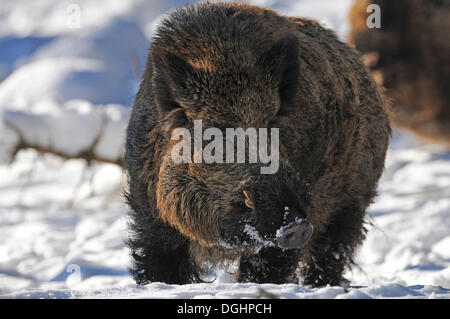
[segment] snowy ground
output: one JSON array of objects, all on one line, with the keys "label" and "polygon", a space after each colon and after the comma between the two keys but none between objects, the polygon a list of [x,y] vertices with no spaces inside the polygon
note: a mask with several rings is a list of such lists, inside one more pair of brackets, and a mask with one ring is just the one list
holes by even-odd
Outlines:
[{"label": "snowy ground", "polygon": [[[226,274],[220,273],[214,283],[179,286],[156,283],[137,288],[128,274],[128,252],[123,243],[126,236],[126,212],[121,193],[126,185],[122,170],[114,164],[94,163],[88,167],[83,159],[64,160],[57,156],[40,154],[33,150],[20,150],[12,163],[7,163],[8,157],[21,138],[34,145],[53,148],[62,153],[89,148],[99,136],[94,151],[96,155],[114,161],[123,148],[123,132],[138,82],[137,78],[144,64],[146,51],[155,23],[166,10],[179,5],[183,1],[87,1],[66,1],[46,0],[34,3],[24,0],[1,0],[0,13],[0,297],[27,298],[245,298],[261,296],[264,292],[287,298],[450,298],[450,152],[437,146],[420,144],[407,135],[395,133],[389,150],[385,172],[379,187],[379,195],[370,209],[370,233],[358,255],[359,266],[346,275],[351,281],[351,288],[331,287],[311,289],[295,285],[264,285],[232,283]],[[260,0],[252,2],[272,7],[286,14],[315,17],[336,30],[343,38],[348,28],[344,18],[351,0],[294,0],[290,1]],[[74,3],[80,5],[82,22],[79,29],[68,28],[67,20],[73,11],[66,12],[67,6]]]}]

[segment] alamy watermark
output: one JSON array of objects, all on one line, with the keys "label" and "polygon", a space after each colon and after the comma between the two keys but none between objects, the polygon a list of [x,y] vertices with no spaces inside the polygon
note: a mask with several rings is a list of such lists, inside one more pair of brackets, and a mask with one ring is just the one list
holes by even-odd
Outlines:
[{"label": "alamy watermark", "polygon": [[[203,127],[202,120],[194,120],[193,139],[188,129],[184,128],[175,128],[172,132],[171,139],[180,141],[172,146],[171,157],[176,164],[183,163],[257,163],[261,164],[260,171],[261,174],[274,174],[278,171],[279,165],[279,128],[270,128],[270,139],[269,137],[269,128],[248,128],[245,130],[242,128],[225,128],[225,136],[220,128],[211,127],[203,131]],[[203,146],[205,141],[210,141],[204,148]]]},{"label": "alamy watermark", "polygon": [[82,281],[82,276],[81,267],[77,264],[69,264],[68,266],[67,264],[66,271],[67,273],[71,273],[70,278],[71,276],[71,281],[75,282],[73,283],[78,283]]},{"label": "alamy watermark", "polygon": [[66,24],[67,28],[72,29],[77,29],[81,28],[82,20],[81,13],[81,9],[80,5],[76,4],[71,4],[66,7]]},{"label": "alamy watermark", "polygon": [[377,29],[381,28],[381,9],[379,5],[375,4],[371,4],[367,6],[367,8],[366,12],[371,14],[367,17],[366,24],[369,29],[377,28]]}]

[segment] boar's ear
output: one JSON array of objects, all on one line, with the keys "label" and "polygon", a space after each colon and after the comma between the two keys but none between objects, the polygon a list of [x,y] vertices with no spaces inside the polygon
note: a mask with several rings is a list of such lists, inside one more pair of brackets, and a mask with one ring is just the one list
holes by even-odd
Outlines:
[{"label": "boar's ear", "polygon": [[260,57],[259,62],[265,72],[268,72],[269,81],[278,87],[280,98],[282,104],[292,104],[298,89],[300,65],[299,64],[299,47],[298,38],[293,34],[283,38],[277,42],[265,53]]},{"label": "boar's ear", "polygon": [[159,46],[153,46],[151,52],[153,63],[153,87],[155,91],[156,102],[161,111],[168,111],[182,107],[176,102],[176,97],[182,97],[186,90],[186,82],[189,76],[190,75],[194,74],[195,70],[190,64],[175,54],[166,49]]}]

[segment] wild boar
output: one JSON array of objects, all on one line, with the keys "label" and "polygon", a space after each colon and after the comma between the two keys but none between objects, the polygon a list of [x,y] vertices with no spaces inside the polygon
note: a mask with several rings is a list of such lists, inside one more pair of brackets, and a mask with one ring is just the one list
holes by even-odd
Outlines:
[{"label": "wild boar", "polygon": [[[230,3],[203,3],[176,10],[162,21],[153,39],[144,75],[136,99],[127,131],[125,160],[128,173],[129,189],[126,195],[130,210],[130,237],[128,242],[134,262],[131,271],[137,282],[155,281],[180,284],[203,281],[210,266],[234,260],[240,263],[235,279],[241,282],[276,283],[293,282],[316,286],[342,283],[344,269],[352,264],[355,250],[365,237],[364,220],[366,209],[376,194],[377,182],[382,173],[390,134],[390,127],[387,115],[389,104],[363,64],[358,53],[338,39],[334,32],[326,29],[313,20],[282,16],[270,10],[246,4]],[[268,166],[259,158],[252,162],[204,161],[174,161],[172,149],[182,139],[173,139],[175,130],[188,131],[192,140],[196,123],[201,120],[203,129],[213,128],[225,134],[231,128],[240,128],[246,132],[255,132],[259,139],[267,129],[267,144],[278,143],[270,152],[278,157],[278,166],[275,172],[262,173],[261,166]],[[204,140],[188,154],[187,159],[205,145]],[[245,147],[252,146],[247,135]]]}]

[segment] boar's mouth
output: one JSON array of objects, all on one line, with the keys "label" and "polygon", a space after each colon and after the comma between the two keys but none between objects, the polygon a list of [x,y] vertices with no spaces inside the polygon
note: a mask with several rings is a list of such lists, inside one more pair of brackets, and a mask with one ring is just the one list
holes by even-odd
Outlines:
[{"label": "boar's mouth", "polygon": [[[281,176],[257,176],[245,179],[226,201],[231,200],[231,207],[227,207],[221,215],[219,226],[223,242],[233,247],[240,249],[270,247],[277,247],[283,249],[301,249],[307,245],[313,234],[313,225],[309,222],[311,208],[309,186],[301,181],[293,180],[292,174],[285,173]],[[284,175],[289,175],[286,179]]]},{"label": "boar's mouth", "polygon": [[[285,249],[299,249],[304,247],[309,241],[313,233],[313,225],[309,222],[308,213],[305,217],[296,216],[293,220],[288,206],[285,206],[285,210],[283,218],[282,224],[275,232],[275,236],[261,236],[256,227],[256,228],[249,225],[246,225],[244,232],[254,241],[263,246],[276,246]],[[255,210],[255,206],[251,197],[248,191],[244,190],[243,192],[245,197],[245,205],[248,209]]]}]

